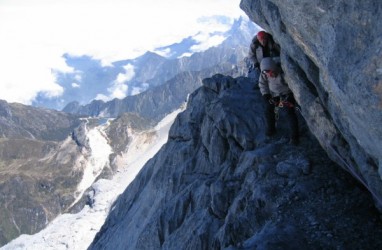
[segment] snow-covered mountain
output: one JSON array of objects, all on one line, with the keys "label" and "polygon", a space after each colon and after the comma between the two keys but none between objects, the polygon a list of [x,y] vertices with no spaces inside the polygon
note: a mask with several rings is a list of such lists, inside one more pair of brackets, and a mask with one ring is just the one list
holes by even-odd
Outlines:
[{"label": "snow-covered mountain", "polygon": [[[107,101],[117,98],[121,99],[127,96],[135,95],[159,85],[163,84],[177,75],[183,72],[199,71],[214,67],[225,62],[237,63],[247,52],[250,41],[253,35],[257,33],[258,27],[247,19],[242,17],[233,23],[231,29],[225,32],[219,33],[222,42],[211,47],[206,47],[195,49],[198,44],[197,33],[195,36],[186,38],[178,43],[158,49],[152,52],[148,52],[137,58],[118,61],[114,62],[109,65],[103,65],[101,61],[92,58],[85,55],[78,57],[72,56],[68,54],[63,55],[68,66],[73,68],[73,72],[69,73],[65,72],[55,72],[58,84],[64,88],[63,95],[57,98],[47,98],[42,95],[38,96],[33,104],[35,106],[41,106],[60,110],[66,106],[69,102],[77,102],[81,105],[89,104],[92,100],[100,100]],[[171,51],[171,53],[161,53],[164,51]]]},{"label": "snow-covered mountain", "polygon": [[280,119],[277,123],[277,135],[267,139],[264,134],[264,104],[258,89],[246,78],[232,78],[219,75],[203,80],[203,87],[195,91],[190,97],[187,109],[178,117],[170,131],[169,141],[143,169],[116,202],[105,223],[89,249],[351,249],[379,249],[382,244],[381,210],[382,206],[382,128],[381,95],[382,29],[378,29],[382,15],[382,2],[378,1],[281,1],[241,0],[241,7],[251,18],[272,33],[281,47],[281,62],[287,82],[300,106],[301,122],[301,142],[297,147],[287,143],[282,117],[283,109],[279,107]]},{"label": "snow-covered mountain", "polygon": [[82,105],[78,102],[72,102],[65,107],[63,111],[71,113],[92,116],[104,116],[115,117],[125,112],[131,112],[138,113],[141,117],[152,119],[157,122],[163,118],[164,114],[169,113],[178,108],[191,92],[201,86],[201,80],[214,74],[220,73],[235,76],[244,75],[247,69],[244,60],[248,52],[248,46],[254,34],[257,30],[257,26],[248,22],[241,18],[234,23],[231,30],[225,33],[227,37],[219,46],[213,47],[201,52],[195,53],[188,57],[172,59],[165,59],[154,53],[148,52],[141,57],[134,60],[128,60],[115,63],[118,65],[134,65],[136,75],[128,82],[129,86],[151,86],[148,90],[133,96],[128,96],[122,99],[114,99],[110,101],[95,100],[88,104]]},{"label": "snow-covered mountain", "polygon": [[[145,162],[155,154],[166,141],[168,129],[176,114],[180,112],[179,108],[158,124],[154,124],[149,120],[140,117],[136,114],[126,113],[115,119],[81,117],[58,111],[33,107],[15,103],[0,102],[0,192],[0,246],[8,242],[21,234],[33,234],[43,229],[48,225],[60,214],[67,214],[63,216],[78,219],[80,215],[71,216],[66,213],[76,213],[89,207],[94,207],[93,201],[97,199],[104,206],[101,210],[103,216],[106,216],[107,208],[114,197],[124,189],[128,183],[126,178],[133,179],[131,173],[136,173]],[[124,177],[110,191],[114,196],[110,198],[95,198],[92,184],[97,180],[103,178],[111,178],[122,173]],[[38,234],[45,238],[54,237],[58,232],[53,227],[53,232]],[[92,224],[91,228],[95,232],[96,224]],[[98,229],[102,224],[101,218],[98,222]]]},{"label": "snow-covered mountain", "polygon": [[[128,146],[113,161],[117,167],[116,172],[111,179],[100,178],[93,184],[93,180],[97,171],[102,170],[98,167],[89,165],[81,183],[78,187],[82,193],[81,184],[86,182],[91,183],[85,187],[90,187],[87,192],[87,205],[77,213],[65,213],[60,215],[48,224],[46,228],[39,232],[33,235],[22,235],[0,249],[9,249],[50,250],[71,249],[86,249],[91,243],[96,233],[98,232],[109,212],[112,204],[116,199],[125,189],[135,177],[146,162],[155,155],[162,145],[166,143],[170,127],[178,113],[182,111],[183,107],[168,115],[153,128],[146,130],[134,130],[129,127]],[[105,131],[111,126],[110,121],[101,125],[96,126],[87,133],[87,136],[93,156],[89,161],[99,165],[108,161],[111,149],[109,137]]]},{"label": "snow-covered mountain", "polygon": [[[63,74],[56,72],[59,80],[72,90],[65,93],[72,98],[82,97],[92,99],[100,93],[105,93],[110,90],[110,86],[97,83],[109,83],[118,77],[126,85],[128,81],[131,86],[138,86],[139,90],[133,90],[135,94],[143,90],[147,84],[149,90],[122,100],[118,99],[109,102],[95,101],[85,107],[75,103],[66,106],[66,111],[83,115],[73,115],[44,108],[37,108],[16,104],[0,103],[0,129],[1,133],[0,146],[2,158],[0,185],[3,194],[0,227],[0,243],[3,244],[21,234],[32,234],[41,230],[59,214],[64,213],[81,211],[83,206],[89,205],[88,189],[96,179],[105,177],[110,178],[119,171],[119,167],[130,160],[122,157],[132,142],[132,133],[147,131],[169,114],[177,111],[189,94],[201,85],[202,79],[216,73],[225,72],[231,74],[242,74],[236,64],[246,55],[248,44],[257,27],[246,20],[238,19],[230,31],[225,33],[226,39],[219,46],[195,53],[187,57],[178,58],[172,57],[166,58],[150,51],[136,59],[116,62],[110,66],[104,66],[99,62],[85,56],[73,58],[69,55],[65,55],[68,65],[76,69],[73,74]],[[41,104],[60,105],[62,100],[41,100]],[[193,49],[183,46],[184,51],[177,47],[176,52],[184,54]],[[134,71],[130,80],[127,76],[133,67]],[[106,121],[101,117],[117,118]],[[176,50],[171,46],[165,49]],[[89,114],[98,117],[88,118]],[[234,39],[236,34],[240,39]]]},{"label": "snow-covered mountain", "polygon": [[[377,29],[381,19],[381,3],[343,0],[333,3],[326,1],[301,1],[295,4],[284,1],[267,1],[241,0],[241,7],[254,19],[273,34],[275,39],[281,46],[281,60],[286,79],[300,106],[299,118],[301,139],[299,146],[288,144],[285,136],[287,127],[283,122],[283,108],[279,109],[280,119],[277,123],[277,134],[270,139],[264,136],[264,103],[254,79],[243,77],[234,78],[220,74],[205,78],[200,82],[201,72],[213,73],[208,69],[201,70],[197,78],[192,72],[183,72],[158,85],[156,91],[138,94],[135,100],[127,98],[107,102],[96,101],[88,105],[73,104],[69,107],[78,113],[119,117],[99,127],[100,118],[91,119],[87,117],[85,125],[69,138],[71,143],[95,148],[86,152],[99,152],[93,159],[102,152],[110,153],[108,166],[98,175],[99,171],[83,171],[97,174],[88,176],[98,178],[120,171],[122,163],[129,163],[125,155],[139,156],[140,146],[153,139],[153,133],[145,133],[138,141],[133,134],[149,129],[141,124],[154,124],[178,105],[172,99],[185,84],[194,84],[197,90],[189,96],[185,111],[179,114],[169,131],[168,140],[140,171],[127,176],[128,187],[115,199],[103,191],[116,186],[102,179],[87,190],[72,211],[81,213],[61,217],[46,230],[47,235],[24,236],[9,248],[28,248],[34,244],[38,247],[76,248],[77,240],[83,237],[87,243],[96,235],[89,249],[353,249],[378,249],[382,244],[382,224],[379,209],[382,205],[381,154],[381,125],[380,99],[381,29]],[[78,227],[89,228],[89,223],[82,214],[96,214],[92,207],[102,210],[90,234],[82,235]],[[240,75],[239,66],[231,67],[236,59],[229,57],[225,63],[229,67],[215,66],[234,75]],[[62,235],[61,225],[72,227],[76,235]],[[147,55],[161,65],[168,63],[153,53]],[[102,195],[109,202],[116,199],[112,206],[100,206]],[[4,109],[0,114],[8,120],[13,116],[9,109]],[[49,246],[45,240],[49,238],[60,245]],[[107,218],[100,231],[95,233],[108,212]],[[77,183],[90,179],[76,178]],[[105,160],[105,154],[95,162]],[[161,67],[151,66],[154,72]],[[24,183],[18,178],[13,183]],[[170,100],[171,106],[166,106],[166,100]],[[103,145],[102,150],[93,145]],[[127,111],[134,111],[129,114],[121,114]]]}]

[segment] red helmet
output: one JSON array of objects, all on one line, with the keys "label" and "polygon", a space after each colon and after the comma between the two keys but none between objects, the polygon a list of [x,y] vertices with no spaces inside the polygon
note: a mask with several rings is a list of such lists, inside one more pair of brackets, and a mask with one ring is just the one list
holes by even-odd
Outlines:
[{"label": "red helmet", "polygon": [[257,34],[257,39],[259,40],[263,40],[267,38],[268,34],[264,31],[259,31]]}]

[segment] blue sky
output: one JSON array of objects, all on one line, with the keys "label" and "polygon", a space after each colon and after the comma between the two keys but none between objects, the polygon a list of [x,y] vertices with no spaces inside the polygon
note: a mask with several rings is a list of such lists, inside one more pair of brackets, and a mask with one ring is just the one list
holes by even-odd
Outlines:
[{"label": "blue sky", "polygon": [[223,31],[229,28],[229,24],[220,22],[213,16],[224,15],[233,19],[245,14],[239,7],[240,0],[91,0],[0,0],[0,65],[2,73],[0,75],[0,98],[10,102],[20,102],[26,104],[31,104],[38,94],[48,97],[56,97],[62,95],[63,89],[57,82],[55,72],[73,72],[74,69],[66,65],[64,55],[80,56],[85,55],[101,61],[103,65],[109,65],[114,61],[137,57],[146,51],[178,42],[183,38],[190,36],[202,31],[198,36],[200,40],[199,48],[194,48],[201,50],[220,43],[222,38],[218,36],[209,36],[207,32]]}]

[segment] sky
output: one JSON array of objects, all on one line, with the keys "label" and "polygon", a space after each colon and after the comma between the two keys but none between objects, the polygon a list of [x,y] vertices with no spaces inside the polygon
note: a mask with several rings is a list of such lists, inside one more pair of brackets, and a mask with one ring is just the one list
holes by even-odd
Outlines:
[{"label": "sky", "polygon": [[[218,23],[213,17],[219,15],[227,16],[233,19],[246,14],[239,8],[240,0],[115,0],[0,0],[0,98],[9,102],[17,102],[30,105],[39,93],[47,97],[57,97],[63,93],[63,89],[57,82],[55,71],[71,73],[75,70],[66,64],[63,55],[79,56],[86,55],[102,61],[102,64],[107,65],[114,61],[134,58],[149,50],[179,42],[184,38],[193,35],[201,31],[223,31],[229,28],[227,24]],[[216,37],[208,37],[201,33],[199,37],[203,42],[201,46],[207,47],[219,42]]]}]

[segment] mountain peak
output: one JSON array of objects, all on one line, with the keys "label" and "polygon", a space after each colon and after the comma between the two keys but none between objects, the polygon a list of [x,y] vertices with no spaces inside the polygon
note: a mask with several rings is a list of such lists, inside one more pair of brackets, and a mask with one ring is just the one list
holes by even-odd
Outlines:
[{"label": "mountain peak", "polygon": [[141,58],[144,60],[150,59],[153,58],[160,58],[160,59],[164,58],[164,57],[156,53],[151,51],[149,51],[145,52],[142,56],[138,57]]}]

